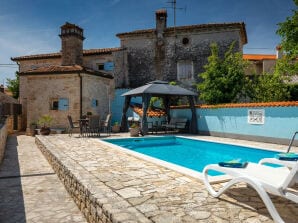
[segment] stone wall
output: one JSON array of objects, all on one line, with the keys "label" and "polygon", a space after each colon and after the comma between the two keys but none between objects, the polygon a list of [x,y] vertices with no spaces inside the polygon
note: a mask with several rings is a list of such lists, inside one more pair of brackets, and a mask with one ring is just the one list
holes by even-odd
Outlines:
[{"label": "stone wall", "polygon": [[[67,115],[69,114],[73,116],[74,120],[79,119],[80,101],[80,90],[79,92],[80,80],[78,74],[58,74],[60,75],[25,76],[21,76],[20,83],[20,99],[23,106],[23,116],[24,116],[27,129],[30,128],[30,124],[34,122],[36,123],[41,116],[47,114],[51,115],[54,119],[52,125],[56,127],[64,127],[68,125]],[[69,106],[68,110],[63,111],[57,110],[51,110],[51,101],[59,98],[69,98]]]},{"label": "stone wall", "polygon": [[4,156],[6,145],[7,133],[8,135],[7,128],[7,121],[6,119],[2,119],[2,121],[0,117],[0,163],[1,165]]},{"label": "stone wall", "polygon": [[71,195],[78,207],[90,223],[108,223],[133,222],[146,223],[153,222],[149,220],[141,213],[103,183],[99,181],[85,169],[67,156],[60,150],[53,145],[49,140],[45,139],[48,137],[36,136],[35,140],[38,147],[46,158],[64,185],[69,194]]},{"label": "stone wall", "polygon": [[[81,76],[83,76],[83,84],[82,91],[83,95],[82,102],[83,100],[82,109],[82,114],[86,114],[89,110],[90,111],[94,114],[99,114],[101,118],[101,119],[105,119],[106,115],[110,113],[109,106],[110,102],[108,101],[111,100],[114,94],[114,83],[112,79],[103,78],[103,77],[85,74]],[[97,104],[96,106],[92,105],[92,100],[97,100]]]},{"label": "stone wall", "polygon": [[[177,32],[176,39],[172,33],[164,36],[161,46],[158,42],[154,32],[131,37],[132,36],[127,36],[121,37],[121,46],[125,52],[118,52],[115,56],[115,61],[127,61],[127,64],[123,63],[116,63],[115,75],[116,83],[116,88],[127,87],[131,87],[132,88],[140,86],[150,81],[158,79],[169,81],[177,81],[177,62],[181,60],[188,60],[193,62],[193,79],[186,81],[180,81],[189,86],[194,82],[198,82],[199,80],[198,74],[204,71],[203,66],[207,63],[207,59],[210,54],[210,44],[216,42],[219,47],[219,53],[222,57],[228,49],[231,43],[235,41],[235,51],[242,51],[242,44],[240,38],[239,29],[219,29],[215,30],[210,30],[198,31],[194,30],[187,32]],[[183,43],[183,38],[187,38],[189,42],[187,44]],[[122,82],[119,80],[127,80]]]}]

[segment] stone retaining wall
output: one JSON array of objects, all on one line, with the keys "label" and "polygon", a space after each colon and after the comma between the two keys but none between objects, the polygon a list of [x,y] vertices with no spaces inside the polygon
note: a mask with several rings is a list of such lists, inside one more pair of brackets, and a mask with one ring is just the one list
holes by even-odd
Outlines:
[{"label": "stone retaining wall", "polygon": [[72,197],[79,208],[86,218],[89,223],[118,223],[122,222],[125,223],[134,222],[145,223],[152,222],[141,213],[108,187],[98,180],[81,166],[71,159],[58,149],[44,136],[36,136],[36,143],[38,147],[44,155],[64,185],[66,189]]},{"label": "stone retaining wall", "polygon": [[3,123],[0,117],[0,163],[1,165],[4,156],[6,144],[7,134],[8,134],[7,131],[7,119],[4,119]]}]

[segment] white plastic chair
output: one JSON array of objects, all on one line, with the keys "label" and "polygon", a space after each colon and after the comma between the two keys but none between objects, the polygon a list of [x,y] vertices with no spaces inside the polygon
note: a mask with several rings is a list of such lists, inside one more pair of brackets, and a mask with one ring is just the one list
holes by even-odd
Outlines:
[{"label": "white plastic chair", "polygon": [[[284,222],[278,213],[267,192],[283,197],[292,201],[298,204],[298,191],[290,188],[293,184],[297,182],[298,168],[298,161],[279,161],[281,160],[267,158],[260,161],[259,164],[250,163],[244,168],[236,168],[222,167],[217,164],[211,164],[206,166],[203,171],[203,180],[206,187],[210,194],[215,197],[218,197],[222,194],[228,189],[235,184],[243,182],[251,186],[256,190],[266,206],[270,214],[275,222],[282,223]],[[226,183],[219,191],[215,191],[211,185],[208,179],[208,170],[213,170],[224,173],[231,176],[231,180]],[[283,165],[283,167],[273,167],[262,165],[264,163],[273,163]]]}]

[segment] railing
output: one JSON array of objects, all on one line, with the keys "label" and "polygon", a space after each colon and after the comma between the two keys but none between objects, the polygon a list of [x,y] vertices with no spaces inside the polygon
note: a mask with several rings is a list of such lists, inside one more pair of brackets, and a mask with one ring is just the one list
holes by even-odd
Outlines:
[{"label": "railing", "polygon": [[290,142],[288,149],[287,148],[287,152],[288,154],[291,148],[293,143],[296,136],[297,133],[298,135],[298,131],[296,132],[295,132]]}]

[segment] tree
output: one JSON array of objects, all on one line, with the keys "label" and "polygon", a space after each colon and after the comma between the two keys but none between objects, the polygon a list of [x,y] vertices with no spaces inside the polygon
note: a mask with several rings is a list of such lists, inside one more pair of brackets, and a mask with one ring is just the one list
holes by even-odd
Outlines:
[{"label": "tree", "polygon": [[261,75],[255,75],[249,80],[245,86],[245,90],[248,97],[253,102],[264,102],[283,101],[287,100],[291,97],[290,96],[289,88],[284,81],[283,77],[280,75],[265,73]]},{"label": "tree", "polygon": [[[298,73],[298,65],[297,61],[298,55],[298,12],[297,10],[293,10],[293,15],[289,17],[286,18],[286,21],[278,24],[279,27],[276,33],[281,36],[281,45],[282,49],[285,53],[284,57],[280,60],[278,61],[276,71],[277,72],[281,74],[293,75],[297,75]],[[294,0],[296,7],[298,6],[298,0]]]},{"label": "tree", "polygon": [[17,99],[19,98],[19,76],[16,74],[15,73],[16,79],[11,79],[7,78],[7,83],[6,81],[7,87],[9,90],[10,91],[11,91],[14,98]]},{"label": "tree", "polygon": [[248,63],[242,59],[242,54],[238,52],[233,52],[235,43],[233,43],[225,54],[223,60],[219,56],[219,48],[214,42],[211,46],[211,54],[208,58],[208,63],[204,66],[205,72],[199,74],[199,77],[202,78],[202,82],[197,84],[197,87],[200,93],[199,98],[206,103],[211,104],[215,104],[236,102],[241,96],[243,92],[243,88],[245,84],[245,69]]}]

